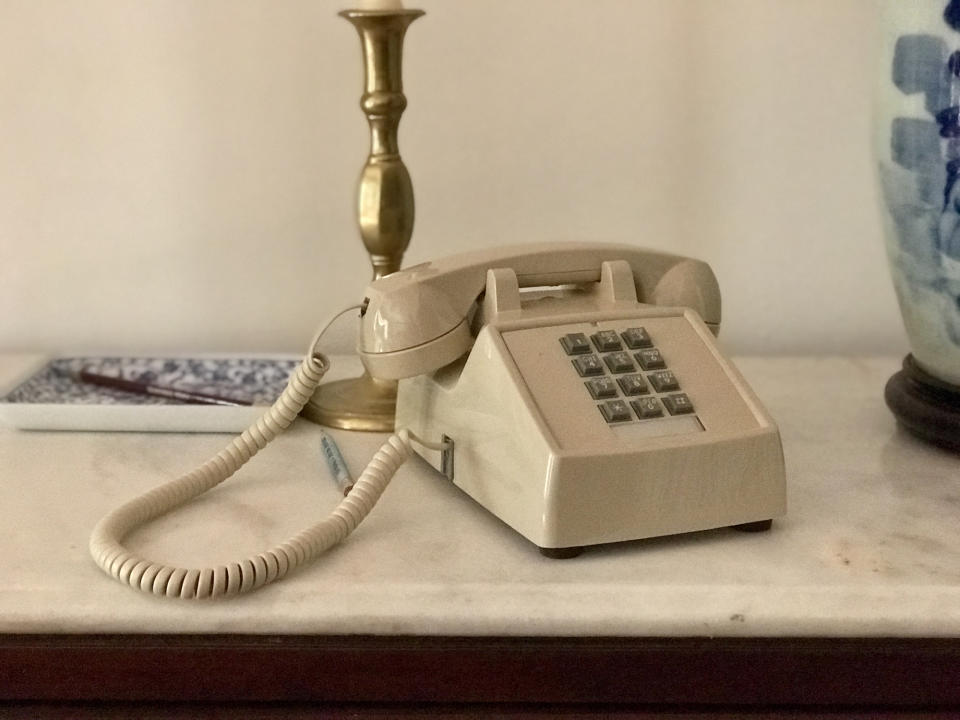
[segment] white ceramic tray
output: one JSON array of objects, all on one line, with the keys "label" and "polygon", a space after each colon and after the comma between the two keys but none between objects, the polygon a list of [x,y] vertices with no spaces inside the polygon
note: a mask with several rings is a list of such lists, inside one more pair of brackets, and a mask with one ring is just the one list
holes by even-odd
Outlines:
[{"label": "white ceramic tray", "polygon": [[[38,362],[0,398],[0,419],[17,428],[29,430],[150,431],[181,432],[240,432],[257,419],[282,391],[299,360],[288,356],[248,357],[66,357]],[[74,378],[80,370],[84,370],[186,390],[251,401],[253,406],[223,406],[191,404],[83,383]]]}]

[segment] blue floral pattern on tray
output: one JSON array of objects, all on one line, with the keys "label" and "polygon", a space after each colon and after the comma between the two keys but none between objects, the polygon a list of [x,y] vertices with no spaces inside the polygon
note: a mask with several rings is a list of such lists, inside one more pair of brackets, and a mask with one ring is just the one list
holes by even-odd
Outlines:
[{"label": "blue floral pattern on tray", "polygon": [[88,384],[77,380],[76,376],[81,370],[185,390],[211,394],[261,405],[271,405],[284,389],[290,376],[300,361],[293,359],[236,358],[202,359],[186,358],[75,357],[54,360],[2,398],[0,402],[17,403],[148,405],[181,404],[177,401]]}]

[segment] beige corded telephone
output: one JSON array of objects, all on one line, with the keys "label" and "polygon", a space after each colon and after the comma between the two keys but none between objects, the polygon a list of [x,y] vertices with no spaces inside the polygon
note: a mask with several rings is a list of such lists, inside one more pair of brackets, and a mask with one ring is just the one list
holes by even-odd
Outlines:
[{"label": "beige corded telephone", "polygon": [[103,570],[130,586],[164,596],[203,598],[244,592],[276,580],[343,539],[363,520],[411,450],[418,453],[470,496],[553,558],[575,555],[585,546],[728,526],[762,530],[785,511],[785,473],[778,429],[736,369],[723,357],[714,339],[720,323],[720,295],[713,272],[703,262],[622,245],[545,244],[515,246],[465,254],[412,267],[372,282],[361,307],[360,357],[372,376],[399,380],[396,433],[376,454],[351,491],[329,517],[271,549],[229,565],[207,568],[176,568],[149,561],[124,548],[121,540],[133,529],[221,483],[292,422],[322,378],[328,364],[315,345],[281,397],[261,419],[204,466],[111,512],[94,529],[89,548]]},{"label": "beige corded telephone", "polygon": [[359,353],[372,376],[403,379],[399,386],[396,424],[422,438],[449,440],[441,452],[412,443],[416,451],[474,499],[550,555],[573,555],[583,546],[733,525],[757,530],[785,512],[784,465],[778,429],[736,369],[723,357],[713,337],[720,324],[720,295],[714,275],[704,262],[620,245],[546,244],[503,248],[467,254],[412,267],[372,283],[364,303]]}]

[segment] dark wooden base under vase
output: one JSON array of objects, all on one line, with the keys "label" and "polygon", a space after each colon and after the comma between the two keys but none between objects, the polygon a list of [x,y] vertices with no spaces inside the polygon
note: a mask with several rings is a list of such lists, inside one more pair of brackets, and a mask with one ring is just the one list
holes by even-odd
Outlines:
[{"label": "dark wooden base under vase", "polygon": [[906,430],[928,442],[956,452],[960,452],[960,388],[940,380],[922,370],[911,355],[907,355],[903,363],[903,369],[892,376],[885,387],[885,401],[898,421]]}]

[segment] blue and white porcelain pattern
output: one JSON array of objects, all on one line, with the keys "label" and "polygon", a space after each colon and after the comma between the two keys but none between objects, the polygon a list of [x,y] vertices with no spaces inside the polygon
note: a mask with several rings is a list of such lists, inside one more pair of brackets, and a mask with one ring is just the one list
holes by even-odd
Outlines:
[{"label": "blue and white porcelain pattern", "polygon": [[80,382],[74,376],[81,370],[184,390],[206,393],[233,399],[250,401],[255,405],[271,405],[285,388],[289,377],[299,363],[296,359],[228,358],[207,359],[185,358],[76,357],[55,359],[1,399],[2,403],[45,403],[95,405],[166,405],[178,401],[127,392]]},{"label": "blue and white porcelain pattern", "polygon": [[876,123],[879,174],[883,197],[888,212],[885,218],[888,256],[901,310],[915,360],[929,373],[949,383],[960,385],[960,0],[887,0],[883,6],[881,79],[877,94]]}]

